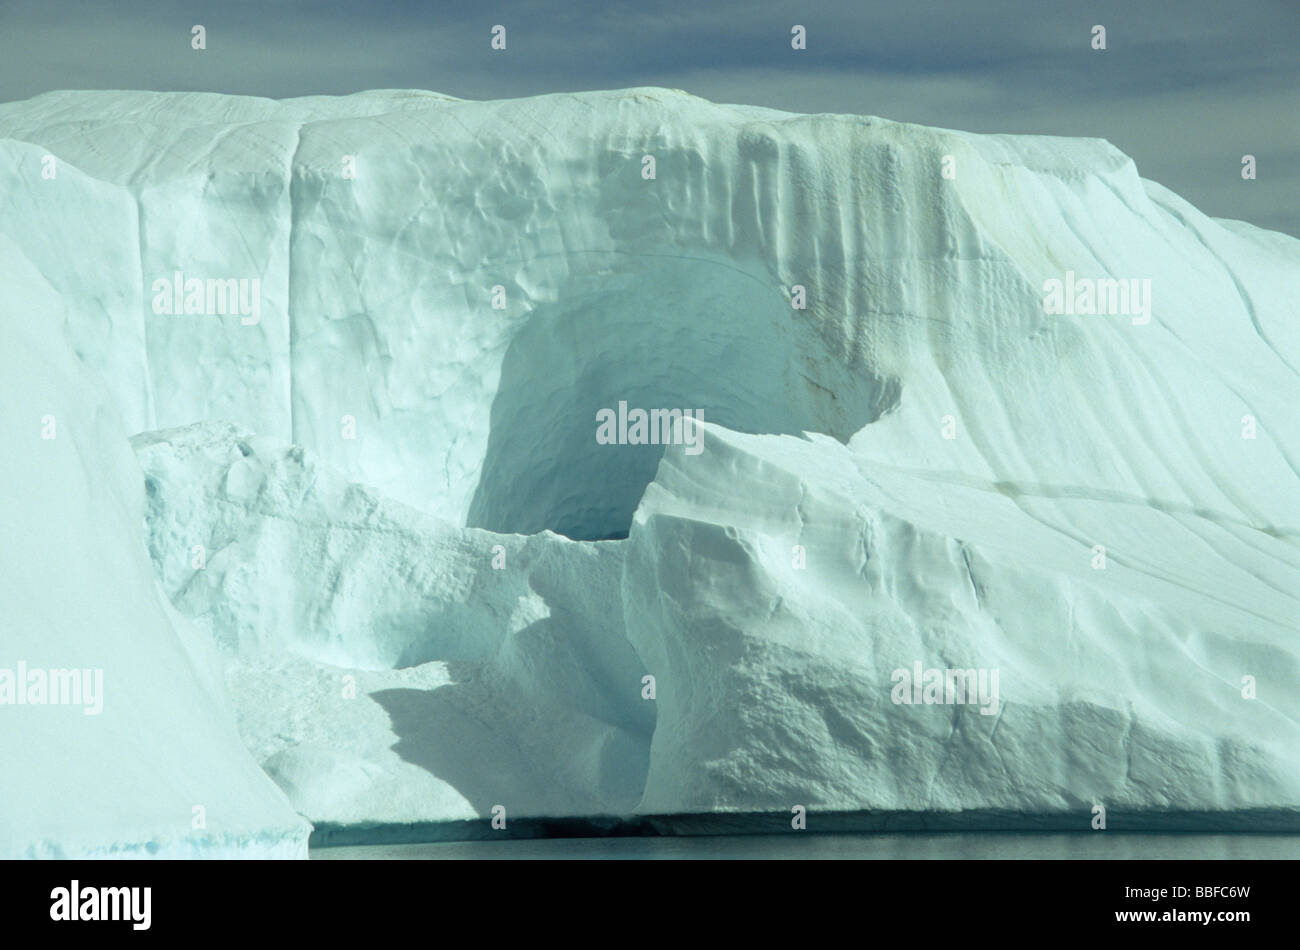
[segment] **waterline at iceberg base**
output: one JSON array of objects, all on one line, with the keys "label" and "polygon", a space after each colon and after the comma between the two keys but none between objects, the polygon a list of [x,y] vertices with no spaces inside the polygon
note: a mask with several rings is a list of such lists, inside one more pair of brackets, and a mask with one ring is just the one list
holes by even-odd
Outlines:
[{"label": "waterline at iceberg base", "polygon": [[[796,115],[648,88],[479,103],[408,91],[278,101],[206,94],[71,91],[0,106],[0,354],[5,616],[0,665],[103,670],[103,712],[44,705],[1,707],[0,756],[17,782],[0,799],[0,855],[305,855],[311,825],[319,844],[534,835],[936,830],[1300,831],[1300,324],[1300,241],[1198,213],[1102,140],[973,135],[854,116]],[[698,413],[691,439],[597,438],[598,420],[629,407]],[[176,274],[199,281],[192,305],[176,306]],[[1066,309],[1044,299],[1056,287],[1084,288]]]}]

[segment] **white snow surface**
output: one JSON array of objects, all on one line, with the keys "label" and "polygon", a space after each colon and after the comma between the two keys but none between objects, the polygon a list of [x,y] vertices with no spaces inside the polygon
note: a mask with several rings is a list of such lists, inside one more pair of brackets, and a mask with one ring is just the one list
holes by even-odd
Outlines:
[{"label": "white snow surface", "polygon": [[[1089,815],[1093,803],[1135,811],[1300,810],[1300,320],[1300,241],[1199,213],[1102,140],[976,135],[853,116],[809,116],[709,103],[675,90],[636,89],[484,103],[393,91],[282,101],[198,94],[56,92],[0,109],[0,222],[63,310],[77,355],[105,380],[149,478],[148,545],[167,597],[218,646],[243,740],[307,818],[347,825],[485,816],[495,803],[526,816],[841,809]],[[596,444],[595,413],[618,405],[701,409],[705,451]],[[153,314],[151,283],[178,270],[188,277],[262,280],[261,317]],[[891,671],[923,667],[998,669],[1001,707],[894,704]],[[1153,316],[1045,314],[1043,282],[1075,276],[1151,281]],[[792,286],[806,288],[807,310],[791,309]],[[58,158],[57,178],[40,178],[45,154]],[[656,677],[656,699],[641,699],[643,674]]]}]

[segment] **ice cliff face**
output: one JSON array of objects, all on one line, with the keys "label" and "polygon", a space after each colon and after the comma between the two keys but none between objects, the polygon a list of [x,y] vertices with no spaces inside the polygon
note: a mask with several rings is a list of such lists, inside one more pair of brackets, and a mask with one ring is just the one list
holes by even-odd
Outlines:
[{"label": "ice cliff face", "polygon": [[[308,818],[345,824],[436,820],[489,814],[567,815],[809,809],[928,811],[991,809],[1087,821],[1094,803],[1135,813],[1300,808],[1298,620],[1300,241],[1202,216],[1102,141],[972,135],[849,116],[801,116],[644,89],[480,103],[404,91],[283,102],[207,95],[63,92],[0,107],[0,225],[59,301],[75,353],[104,379],[148,477],[148,541],[166,595],[220,646],[243,740]],[[705,421],[703,451],[598,442],[596,413],[620,406],[699,410]],[[895,674],[953,669],[996,675],[997,701],[943,703]],[[190,279],[222,281],[223,312],[180,313]]]},{"label": "ice cliff face", "polygon": [[0,575],[0,857],[305,857],[309,827],[256,765],[233,728],[214,649],[163,597],[140,534],[144,497],[139,470],[114,407],[87,376],[65,341],[60,299],[14,243],[0,237],[0,436],[7,450],[0,454],[0,518],[3,565]]},{"label": "ice cliff face", "polygon": [[[991,485],[941,472],[899,471],[820,436],[805,440],[709,431],[705,464],[670,449],[636,515],[625,563],[623,588],[629,639],[663,683],[643,810],[769,810],[809,798],[825,809],[919,812],[982,809],[1033,815],[1086,813],[1097,803],[1123,814],[1291,807],[1300,797],[1294,698],[1295,625],[1292,542],[1260,533],[1247,555],[1240,525],[1189,512],[1166,513],[1121,497],[1055,495],[1034,486]],[[977,670],[965,703],[915,701],[922,684],[895,675],[919,663],[923,668]],[[1104,570],[1094,570],[1078,531],[1103,531],[1120,540]],[[1258,570],[1226,597],[1222,580],[1247,558]],[[1243,700],[1241,674],[1258,670],[1259,698]],[[802,570],[791,565],[796,546],[809,560]]]}]

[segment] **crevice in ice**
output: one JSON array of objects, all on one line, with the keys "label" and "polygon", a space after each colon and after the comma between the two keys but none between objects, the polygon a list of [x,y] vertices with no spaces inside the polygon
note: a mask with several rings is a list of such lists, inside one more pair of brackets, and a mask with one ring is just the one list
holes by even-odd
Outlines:
[{"label": "crevice in ice", "polygon": [[143,298],[140,312],[143,325],[142,339],[144,350],[144,379],[147,403],[145,409],[149,429],[157,429],[157,412],[153,381],[153,364],[150,358],[150,336],[149,329],[152,322],[151,318],[149,290],[152,285],[145,272],[145,252],[144,213],[142,195],[139,189],[131,189],[136,206],[137,240],[137,261],[139,269],[141,291]]},{"label": "crevice in ice", "polygon": [[298,124],[295,129],[295,141],[289,157],[287,176],[288,226],[287,230],[286,279],[287,366],[286,370],[289,441],[297,445],[297,432],[295,426],[295,407],[296,395],[294,387],[295,309],[293,278],[293,261],[297,221],[296,214],[295,190],[299,180],[295,172],[298,154],[302,144],[302,134],[303,124]]},{"label": "crevice in ice", "polygon": [[[1005,714],[1006,709],[1009,704],[1007,701],[1003,700],[1000,705],[999,711],[995,719],[993,727],[990,734],[989,740],[991,744],[995,744],[996,735],[1003,715]],[[999,754],[1000,757],[1000,749]]]},{"label": "crevice in ice", "polygon": [[965,544],[959,542],[959,547],[976,606],[979,611],[983,609],[982,599],[978,585],[974,577],[969,555],[969,550]]},{"label": "crevice in ice", "polygon": [[1132,733],[1136,718],[1134,711],[1131,704],[1127,711],[1127,721],[1124,733],[1121,740],[1121,744],[1125,754],[1125,770],[1121,786],[1126,787],[1131,780],[1133,760],[1132,741]]}]

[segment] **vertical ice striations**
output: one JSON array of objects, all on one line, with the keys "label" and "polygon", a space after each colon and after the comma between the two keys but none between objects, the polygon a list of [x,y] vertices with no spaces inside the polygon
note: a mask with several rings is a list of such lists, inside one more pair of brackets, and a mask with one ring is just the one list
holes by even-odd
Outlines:
[{"label": "vertical ice striations", "polygon": [[[1225,228],[1139,178],[1129,160],[1102,141],[969,135],[850,116],[806,116],[708,103],[674,91],[645,89],[477,103],[418,93],[368,93],[340,99],[267,100],[187,94],[63,93],[0,107],[0,131],[30,176],[11,177],[5,221],[68,299],[77,346],[110,375],[133,431],[217,418],[317,449],[328,462],[398,499],[452,520],[502,530],[555,529],[590,538],[623,532],[658,453],[593,456],[588,418],[619,395],[701,408],[710,420],[743,432],[827,432],[844,441],[895,403],[900,383],[910,387],[903,433],[950,413],[961,418],[964,437],[951,447],[961,468],[1024,481],[1079,482],[1148,496],[1276,511],[1300,454],[1286,440],[1297,332],[1286,307],[1297,291],[1294,241]],[[233,327],[236,318],[159,317],[149,312],[153,280],[184,276],[261,279],[261,324]],[[1081,278],[1150,279],[1152,320],[1044,315],[1042,283],[1072,272]],[[1219,418],[1232,430],[1247,413],[1260,422],[1250,467],[1261,487],[1251,497],[1224,498],[1231,474],[1196,420]],[[102,293],[121,277],[77,284],[86,254],[104,272],[137,254],[143,286]],[[45,150],[64,162],[58,182],[31,182]],[[574,484],[575,471],[611,464],[615,477]],[[140,341],[144,338],[152,405],[141,391]],[[808,310],[790,309],[793,285],[806,287]],[[357,439],[338,438],[343,416],[356,418]],[[645,155],[655,158],[656,178],[642,177]],[[1023,450],[1025,432],[1037,434],[1033,458]],[[25,227],[40,200],[41,229]]]}]

